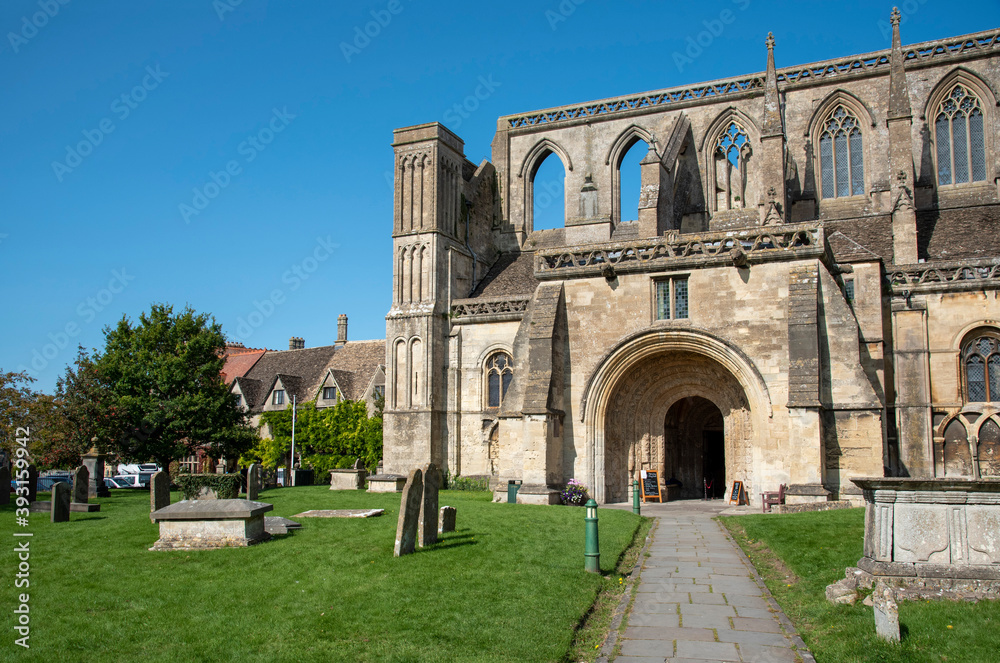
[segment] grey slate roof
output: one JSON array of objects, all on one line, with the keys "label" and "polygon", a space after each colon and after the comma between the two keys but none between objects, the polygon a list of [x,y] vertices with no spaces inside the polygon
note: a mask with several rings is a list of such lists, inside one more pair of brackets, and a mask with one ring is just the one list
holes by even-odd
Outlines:
[{"label": "grey slate roof", "polygon": [[262,356],[244,378],[259,381],[261,388],[254,401],[246,400],[251,412],[261,412],[279,374],[287,391],[288,401],[294,393],[299,403],[314,398],[326,374],[326,370],[335,352],[335,345],[294,350],[267,352]]},{"label": "grey slate roof", "polygon": [[350,400],[360,400],[362,397],[378,367],[384,365],[386,356],[386,346],[384,340],[368,340],[366,341],[350,341],[345,345],[339,347],[330,364],[330,368],[334,371],[334,376],[345,397]]},{"label": "grey slate roof", "polygon": [[534,276],[534,266],[533,262],[534,252],[529,251],[505,253],[501,255],[472,293],[471,297],[487,297],[517,295],[529,295],[534,293],[539,283]]}]

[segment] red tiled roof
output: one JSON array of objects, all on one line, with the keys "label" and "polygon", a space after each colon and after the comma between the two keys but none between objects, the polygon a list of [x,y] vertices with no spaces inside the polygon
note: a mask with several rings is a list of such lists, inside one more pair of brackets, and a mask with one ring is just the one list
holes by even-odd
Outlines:
[{"label": "red tiled roof", "polygon": [[226,362],[221,372],[223,382],[228,385],[235,379],[239,377],[243,377],[250,371],[260,358],[266,351],[262,349],[245,349],[227,348],[225,354]]}]

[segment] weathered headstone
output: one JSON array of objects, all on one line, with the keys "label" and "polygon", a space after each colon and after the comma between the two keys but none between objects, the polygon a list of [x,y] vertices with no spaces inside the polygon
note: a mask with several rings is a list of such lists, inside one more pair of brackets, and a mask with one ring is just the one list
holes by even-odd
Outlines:
[{"label": "weathered headstone", "polygon": [[419,518],[418,540],[421,547],[431,545],[437,542],[439,491],[442,479],[441,473],[434,463],[429,463],[423,467],[423,487]]},{"label": "weathered headstone", "polygon": [[357,458],[352,468],[356,470],[363,469],[363,466],[360,458]]},{"label": "weathered headstone", "polygon": [[93,446],[87,453],[82,456],[82,463],[90,471],[89,494],[90,498],[99,497],[110,497],[110,491],[104,482],[105,474],[105,465],[106,455],[98,451],[96,447],[98,438],[94,437],[92,440]]},{"label": "weathered headstone", "polygon": [[27,479],[28,483],[28,495],[27,497],[29,502],[33,502],[37,501],[37,492],[38,472],[35,464],[28,465],[28,475]]},{"label": "weathered headstone", "polygon": [[51,522],[65,522],[69,521],[70,507],[70,499],[71,487],[67,484],[63,482],[58,482],[53,484],[51,493],[52,495],[50,517]]},{"label": "weathered headstone", "polygon": [[261,465],[254,463],[248,467],[247,474],[247,499],[251,501],[257,500],[261,487]]},{"label": "weathered headstone", "polygon": [[11,474],[6,465],[0,465],[0,505],[6,505],[10,503],[10,492],[9,488],[11,480]]},{"label": "weathered headstone", "polygon": [[77,503],[87,503],[89,496],[89,487],[90,473],[86,466],[81,465],[73,471],[72,480],[72,502]]},{"label": "weathered headstone", "polygon": [[880,581],[872,593],[874,616],[877,636],[887,641],[900,642],[900,634],[897,604],[894,599],[893,590]]},{"label": "weathered headstone", "polygon": [[153,474],[150,480],[150,503],[151,513],[170,505],[170,481],[168,473],[162,470]]},{"label": "weathered headstone", "polygon": [[418,524],[423,492],[422,470],[416,468],[410,472],[402,492],[400,509],[394,551],[396,557],[409,554],[414,552],[418,531]]},{"label": "weathered headstone", "polygon": [[456,527],[456,508],[449,506],[440,507],[438,532],[441,533],[450,532],[454,532]]}]

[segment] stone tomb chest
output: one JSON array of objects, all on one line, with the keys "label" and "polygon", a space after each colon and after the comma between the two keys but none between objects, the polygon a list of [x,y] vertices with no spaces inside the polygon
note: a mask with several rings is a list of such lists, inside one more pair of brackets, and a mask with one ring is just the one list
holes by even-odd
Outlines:
[{"label": "stone tomb chest", "polygon": [[899,579],[938,579],[944,581],[983,581],[991,585],[1000,582],[1000,480],[911,479],[895,478],[852,479],[863,490],[865,501],[865,524],[864,555],[857,566],[875,576],[887,576]]},{"label": "stone tomb chest", "polygon": [[265,529],[264,513],[272,510],[274,505],[242,499],[225,499],[221,500],[198,500],[182,501],[155,511],[150,515],[153,521],[159,523],[160,538],[149,550],[200,550],[230,547],[244,547],[270,539]]}]

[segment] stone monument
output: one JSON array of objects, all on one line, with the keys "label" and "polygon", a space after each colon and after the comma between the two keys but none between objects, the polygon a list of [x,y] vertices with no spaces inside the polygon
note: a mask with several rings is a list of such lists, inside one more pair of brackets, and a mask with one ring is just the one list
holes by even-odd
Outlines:
[{"label": "stone monument", "polygon": [[393,555],[397,557],[414,552],[418,531],[418,525],[423,493],[422,471],[417,468],[410,472],[402,491],[400,509]]},{"label": "stone monument", "polygon": [[104,482],[106,455],[98,451],[96,447],[97,438],[92,439],[94,445],[87,453],[82,456],[83,465],[87,468],[90,474],[89,487],[89,497],[110,497],[110,492]]},{"label": "stone monument", "polygon": [[58,482],[53,484],[51,493],[52,495],[50,517],[51,522],[65,522],[69,521],[70,507],[70,495],[71,489],[69,485],[63,482]]},{"label": "stone monument", "polygon": [[151,514],[151,519],[159,524],[160,538],[149,550],[204,550],[231,547],[245,547],[271,539],[265,528],[264,513],[273,509],[273,505],[241,499],[223,499],[219,500],[187,500],[172,504]]},{"label": "stone monument", "polygon": [[423,467],[423,488],[420,506],[418,534],[418,540],[421,547],[431,545],[437,542],[439,491],[442,480],[441,472],[434,463],[429,463]]},{"label": "stone monument", "polygon": [[876,633],[880,638],[892,642],[900,642],[900,632],[898,614],[898,607],[894,599],[892,590],[884,582],[878,582],[872,595]]},{"label": "stone monument", "polygon": [[253,463],[248,467],[246,479],[247,491],[247,499],[253,501],[258,498],[261,487],[261,466],[257,463]]},{"label": "stone monument", "polygon": [[153,513],[170,505],[170,481],[168,473],[162,470],[153,474],[150,480],[150,496],[151,518]]},{"label": "stone monument", "polygon": [[440,507],[438,532],[441,533],[450,532],[454,532],[456,527],[456,508],[449,506]]},{"label": "stone monument", "polygon": [[73,470],[72,481],[72,503],[87,504],[89,496],[89,489],[90,473],[86,466],[82,465]]},{"label": "stone monument", "polygon": [[8,486],[10,486],[11,478],[11,472],[5,464],[0,466],[0,505],[6,505],[10,503],[10,492]]}]

